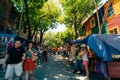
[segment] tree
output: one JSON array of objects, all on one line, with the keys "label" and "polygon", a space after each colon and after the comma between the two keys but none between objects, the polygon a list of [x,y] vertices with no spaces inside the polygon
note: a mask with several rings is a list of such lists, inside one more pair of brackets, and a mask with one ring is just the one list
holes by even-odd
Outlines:
[{"label": "tree", "polygon": [[69,42],[74,39],[75,35],[72,33],[75,32],[70,30],[72,30],[71,27],[67,27],[67,29],[63,32],[61,37],[64,42]]},{"label": "tree", "polygon": [[[57,22],[56,24],[57,18],[58,17],[60,13],[59,14],[59,9],[57,5],[53,2],[50,0],[48,1],[44,4],[44,5],[42,9],[40,9],[41,15],[42,15],[39,20],[38,30],[40,31],[40,42],[39,43],[41,44],[43,37],[44,33],[51,28],[57,27],[56,26]],[[43,16],[45,17],[42,17]]]},{"label": "tree", "polygon": [[[35,26],[37,26],[38,23],[37,22],[39,20],[37,18],[39,14],[39,9],[41,9],[42,8],[44,3],[46,0],[36,0],[34,1],[34,0],[31,1],[30,2],[27,2],[27,0],[24,0],[24,4],[25,4],[25,12],[26,12],[26,22],[27,22],[27,26],[28,26],[28,40],[32,40],[33,37],[34,35],[36,30],[38,29]],[[34,31],[32,35],[32,27],[31,26],[33,26]],[[33,24],[29,24],[33,22],[35,22]],[[30,20],[30,19],[32,19]],[[31,21],[33,21],[31,22]],[[29,0],[28,0],[29,1]],[[29,6],[28,5],[29,5]],[[37,20],[36,20],[37,19]],[[36,21],[36,22],[35,21]]]},{"label": "tree", "polygon": [[[60,32],[56,33],[52,32],[47,32],[44,37],[44,41],[45,45],[46,45],[52,48],[56,47],[60,47],[64,42],[67,43],[65,42],[69,42],[74,39],[74,37],[73,33],[70,28],[69,26],[64,32]],[[52,36],[51,37],[51,35],[52,35]]]},{"label": "tree", "polygon": [[[78,37],[80,32],[79,33],[80,30],[78,29],[81,29],[82,25],[82,21],[86,19],[85,18],[89,15],[91,15],[91,14],[95,8],[94,3],[93,5],[91,0],[60,0],[58,1],[62,4],[64,11],[64,15],[65,19],[64,17],[64,23],[67,25],[72,27],[73,25],[75,36],[76,39]],[[98,3],[100,0],[97,0]]]},{"label": "tree", "polygon": [[21,12],[21,8],[24,12],[24,17],[22,22],[23,22],[22,28],[25,29],[25,33],[27,30],[28,34],[27,32],[28,36],[28,40],[32,40],[33,37],[35,33],[34,31],[35,31],[38,29],[34,26],[37,26],[38,23],[36,23],[40,21],[39,20],[37,17],[41,15],[39,12],[40,11],[38,10],[42,8],[44,4],[47,0],[12,0],[14,3],[19,12]]},{"label": "tree", "polygon": [[6,5],[5,3],[6,6],[5,8],[6,10],[6,14],[4,26],[4,33],[6,33],[8,25],[7,26],[8,22],[9,15],[10,7],[11,7],[10,4],[11,6],[10,0],[5,1]]},{"label": "tree", "polygon": [[[51,48],[60,47],[60,46],[63,41],[61,37],[62,37],[61,34],[62,33],[59,33],[47,32],[44,37],[44,41],[45,45],[49,46]],[[51,35],[52,35],[52,36],[51,37]]]},{"label": "tree", "polygon": [[21,7],[22,9],[22,5],[21,5],[23,2],[24,6],[24,16],[22,24],[22,28],[24,32],[28,32],[28,40],[32,40],[33,38],[33,36],[35,36],[37,32],[40,32],[40,39],[39,43],[41,44],[43,37],[44,31],[45,33],[48,29],[53,28],[55,27],[57,18],[59,15],[59,9],[55,3],[51,0],[34,0],[36,1],[32,0],[24,0],[16,1],[18,0],[13,0],[13,2],[18,6],[16,6],[18,9],[19,11]]}]

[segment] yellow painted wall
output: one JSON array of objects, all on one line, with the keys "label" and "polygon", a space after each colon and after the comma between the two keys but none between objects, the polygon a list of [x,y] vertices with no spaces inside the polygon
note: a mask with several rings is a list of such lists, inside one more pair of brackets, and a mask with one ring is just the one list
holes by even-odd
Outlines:
[{"label": "yellow painted wall", "polygon": [[120,0],[112,0],[113,6],[114,11],[116,15],[120,14]]},{"label": "yellow painted wall", "polygon": [[86,36],[91,34],[92,33],[90,29],[89,31],[86,32]]}]

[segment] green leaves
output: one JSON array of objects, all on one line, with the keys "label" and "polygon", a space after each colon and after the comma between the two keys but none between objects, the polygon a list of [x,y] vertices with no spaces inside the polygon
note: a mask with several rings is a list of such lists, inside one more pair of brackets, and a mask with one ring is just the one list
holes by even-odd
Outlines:
[{"label": "green leaves", "polygon": [[[54,27],[53,24],[56,23],[57,18],[59,15],[59,8],[52,0],[48,0],[50,1],[47,1],[44,5],[42,9],[40,9],[41,16],[42,15],[46,15],[46,16],[40,20],[40,27],[38,27],[45,30],[43,31],[47,31],[47,30]],[[49,14],[47,15],[45,14]]]},{"label": "green leaves", "polygon": [[21,12],[22,12],[23,9],[24,11],[24,5],[23,0],[11,0],[14,4],[14,5],[20,13]]},{"label": "green leaves", "polygon": [[74,39],[73,31],[71,31],[71,28],[67,28],[64,32],[60,32],[56,33],[52,32],[47,32],[44,37],[45,41],[44,39],[45,43],[44,41],[45,45],[46,45],[52,48],[56,47],[60,47],[61,46],[63,42],[68,42]]},{"label": "green leaves", "polygon": [[[92,14],[93,10],[95,9],[94,4],[92,1],[93,0],[59,0],[59,1],[62,5],[63,6],[64,14],[65,15],[64,18],[63,23],[69,26],[70,27],[74,27],[73,30],[74,28],[75,38],[77,38],[78,37],[80,32],[78,31],[82,31],[78,29],[83,29],[79,27],[83,27],[80,25],[82,25],[82,21],[84,21],[84,20],[87,16]],[[96,0],[99,1],[101,0]]]}]

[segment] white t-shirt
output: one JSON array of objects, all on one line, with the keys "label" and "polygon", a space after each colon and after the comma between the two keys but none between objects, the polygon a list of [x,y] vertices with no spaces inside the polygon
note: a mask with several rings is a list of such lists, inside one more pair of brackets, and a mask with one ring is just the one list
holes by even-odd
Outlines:
[{"label": "white t-shirt", "polygon": [[89,61],[87,54],[87,52],[82,56],[82,60],[85,61]]}]

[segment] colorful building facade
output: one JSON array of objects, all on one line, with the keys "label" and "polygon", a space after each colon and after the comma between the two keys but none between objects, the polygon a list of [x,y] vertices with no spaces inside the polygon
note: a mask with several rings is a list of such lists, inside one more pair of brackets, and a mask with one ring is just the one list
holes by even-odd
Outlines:
[{"label": "colorful building facade", "polygon": [[1,0],[0,3],[0,33],[11,34],[16,34],[16,30],[18,29],[19,20],[19,16],[17,11],[15,7],[14,7],[12,2],[9,0]]},{"label": "colorful building facade", "polygon": [[[102,34],[107,34],[105,33],[110,34],[119,34],[120,32],[120,8],[119,10],[120,4],[120,0],[108,0],[98,11],[100,23],[102,31]],[[83,26],[85,30],[85,35],[94,34],[98,34],[99,31],[97,19],[96,12],[86,20],[83,24]]]},{"label": "colorful building facade", "polygon": [[[21,15],[18,15],[21,13],[19,12],[18,11],[14,6],[14,3],[10,0],[1,0],[0,3],[0,35],[1,33],[8,34],[18,35],[19,30],[19,26],[20,18]],[[27,30],[25,31],[24,32],[22,28],[21,31],[19,34],[20,37],[27,39]]]},{"label": "colorful building facade", "polygon": [[106,17],[106,19],[108,26],[108,33],[111,34],[119,34],[120,32],[120,7],[119,9],[120,5],[120,0],[111,0],[107,2],[106,3],[104,6],[105,9],[108,8],[108,13]]}]

